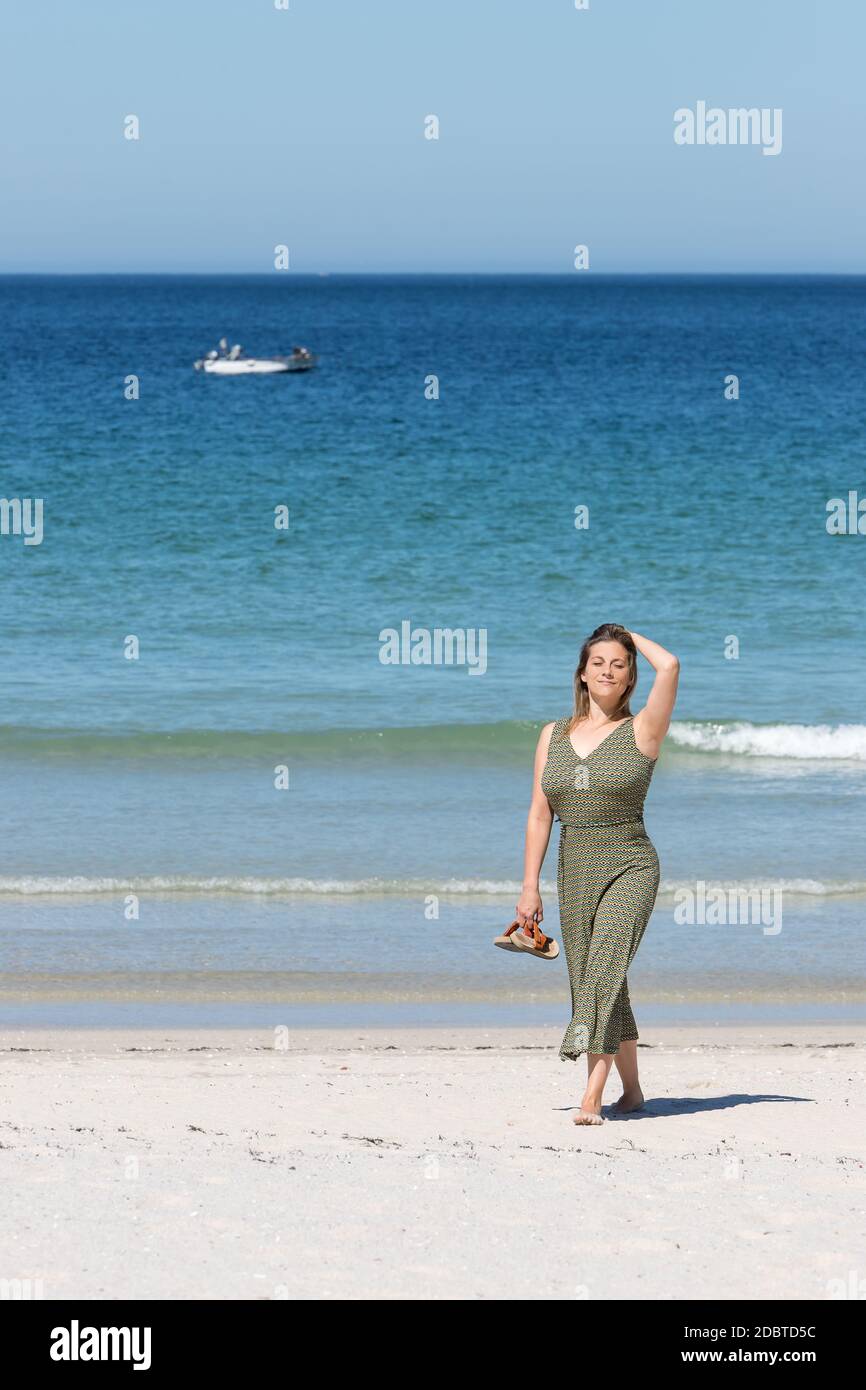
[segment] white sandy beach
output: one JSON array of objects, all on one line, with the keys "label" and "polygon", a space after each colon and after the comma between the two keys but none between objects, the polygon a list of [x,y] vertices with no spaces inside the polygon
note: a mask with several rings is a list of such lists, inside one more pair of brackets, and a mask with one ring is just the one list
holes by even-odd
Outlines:
[{"label": "white sandy beach", "polygon": [[[400,1299],[603,1298],[831,1299],[864,1278],[866,1025],[713,1028],[653,1028],[639,1045],[646,1111],[593,1129],[572,1124],[586,1066],[558,1060],[559,1029],[305,1030],[290,1033],[282,1051],[270,1031],[4,1031],[0,1036],[1,1279],[31,1281],[44,1298]],[[620,1093],[612,1076],[606,1101]]]}]

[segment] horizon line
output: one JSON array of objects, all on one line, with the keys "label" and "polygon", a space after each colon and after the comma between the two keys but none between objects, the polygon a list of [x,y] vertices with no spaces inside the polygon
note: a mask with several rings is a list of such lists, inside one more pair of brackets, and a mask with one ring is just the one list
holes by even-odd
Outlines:
[{"label": "horizon line", "polygon": [[0,278],[113,278],[127,277],[240,278],[321,279],[346,277],[357,278],[424,278],[447,277],[500,278],[526,278],[571,280],[723,278],[806,279],[851,279],[866,278],[866,271],[846,270],[715,270],[579,271],[495,270],[344,270],[322,271],[232,270],[5,270],[0,267]]}]

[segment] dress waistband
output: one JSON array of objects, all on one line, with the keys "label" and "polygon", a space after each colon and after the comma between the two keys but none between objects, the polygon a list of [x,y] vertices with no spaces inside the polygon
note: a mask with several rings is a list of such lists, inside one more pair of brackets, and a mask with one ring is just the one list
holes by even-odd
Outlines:
[{"label": "dress waistband", "polygon": [[623,826],[635,826],[645,829],[644,818],[630,818],[619,821],[589,822],[566,822],[557,817],[562,828],[566,829],[594,831]]}]

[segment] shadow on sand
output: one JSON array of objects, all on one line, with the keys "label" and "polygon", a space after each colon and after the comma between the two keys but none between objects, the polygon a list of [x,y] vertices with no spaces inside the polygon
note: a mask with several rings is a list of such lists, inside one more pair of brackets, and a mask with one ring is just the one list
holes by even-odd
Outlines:
[{"label": "shadow on sand", "polygon": [[[723,1110],[745,1105],[769,1103],[817,1103],[813,1098],[773,1094],[757,1094],[735,1093],[734,1094],[703,1098],[663,1098],[647,1100],[640,1109],[622,1114],[615,1112],[612,1103],[603,1105],[602,1114],[608,1119],[622,1120],[664,1118]],[[579,1110],[579,1105],[566,1108]]]}]

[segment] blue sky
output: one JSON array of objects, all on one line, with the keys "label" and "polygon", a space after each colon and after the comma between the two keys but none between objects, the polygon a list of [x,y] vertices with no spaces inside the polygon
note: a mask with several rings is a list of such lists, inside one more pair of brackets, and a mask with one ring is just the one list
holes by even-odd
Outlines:
[{"label": "blue sky", "polygon": [[[83,2],[6,0],[0,20],[0,186],[0,271],[268,271],[278,242],[289,245],[292,269],[299,271],[474,271],[569,272],[576,243],[589,245],[591,268],[599,272],[694,271],[865,272],[864,87],[859,69],[866,38],[866,5],[856,0],[596,0],[582,13],[568,0],[294,0],[284,12],[270,0],[87,0]],[[783,150],[773,159],[754,147],[680,147],[673,142],[673,111],[703,99],[714,105],[783,108]],[[133,113],[142,123],[138,142],[123,139],[123,119]],[[440,140],[423,139],[424,117],[439,117]]]}]

